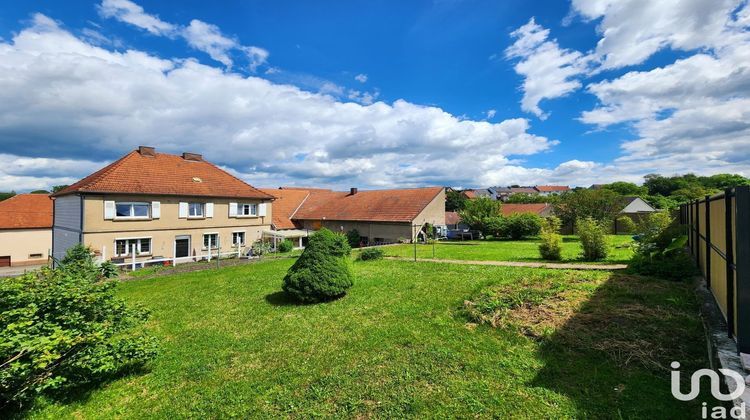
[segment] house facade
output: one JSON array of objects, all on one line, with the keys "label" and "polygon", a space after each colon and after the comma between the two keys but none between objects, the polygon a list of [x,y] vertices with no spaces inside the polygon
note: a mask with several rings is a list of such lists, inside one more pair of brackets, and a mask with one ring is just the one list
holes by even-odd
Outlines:
[{"label": "house facade", "polygon": [[19,194],[0,202],[0,267],[9,266],[18,266],[47,264],[52,241],[53,201],[45,194]]},{"label": "house facade", "polygon": [[258,190],[203,159],[201,155],[185,153],[181,156],[159,153],[152,148],[143,146],[115,162],[54,195],[54,216],[52,234],[52,253],[57,258],[61,258],[69,248],[79,243],[89,246],[104,260],[130,261],[135,254],[136,260],[167,258],[199,259],[206,254],[234,250],[242,251],[261,238],[262,230],[270,228],[272,215],[271,204],[273,197]]},{"label": "house facade", "polygon": [[538,185],[533,188],[538,191],[538,194],[543,196],[558,195],[571,190],[568,186],[544,185]]},{"label": "house facade", "polygon": [[403,240],[415,240],[423,235],[424,228],[428,224],[439,227],[445,227],[445,189],[441,187],[405,189],[359,191],[353,187],[348,193],[322,189],[282,188],[276,193],[272,190],[263,190],[267,193],[278,196],[279,207],[286,209],[284,214],[278,213],[274,221],[274,226],[301,231],[310,232],[325,228],[337,232],[345,233],[354,230],[358,231],[364,244],[394,243]]}]

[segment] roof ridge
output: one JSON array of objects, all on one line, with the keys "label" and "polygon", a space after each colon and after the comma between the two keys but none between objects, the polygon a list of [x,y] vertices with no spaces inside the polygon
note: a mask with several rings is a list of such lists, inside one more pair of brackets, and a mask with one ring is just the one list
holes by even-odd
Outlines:
[{"label": "roof ridge", "polygon": [[304,204],[310,196],[311,195],[309,191],[306,191],[306,194],[307,193],[305,197],[301,202],[290,215],[288,218],[291,220],[294,216]]}]

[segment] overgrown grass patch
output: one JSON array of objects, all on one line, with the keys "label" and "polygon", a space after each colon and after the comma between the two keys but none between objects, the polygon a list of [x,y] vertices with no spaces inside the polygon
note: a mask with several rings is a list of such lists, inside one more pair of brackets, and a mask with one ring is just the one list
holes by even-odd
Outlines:
[{"label": "overgrown grass patch", "polygon": [[[357,282],[341,300],[300,306],[280,292],[282,279],[293,259],[284,259],[123,283],[119,295],[152,310],[148,328],[160,341],[160,353],[145,373],[125,377],[67,403],[41,401],[29,415],[40,418],[294,417],[422,418],[489,417],[536,418],[609,418],[614,417],[673,418],[699,412],[700,404],[675,401],[669,391],[669,372],[639,363],[624,363],[604,350],[586,349],[585,344],[611,340],[652,339],[650,331],[660,330],[674,338],[656,342],[666,358],[698,364],[704,349],[703,335],[689,284],[642,279],[610,281],[610,273],[573,272],[522,268],[383,261],[353,262]],[[552,293],[537,291],[504,304],[514,313],[526,307],[512,301],[532,302],[528,307],[557,309],[562,313],[536,337],[519,328],[494,328],[487,324],[468,328],[462,303],[490,290],[510,292],[537,282],[557,285],[563,290]],[[637,323],[615,321],[624,315],[600,309],[623,304],[638,304],[647,309]],[[566,339],[592,322],[603,327],[571,346]],[[549,302],[568,293],[581,293],[581,298],[567,310]],[[514,321],[537,331],[534,323],[547,317],[530,313]],[[664,310],[681,314],[664,318]]]}]

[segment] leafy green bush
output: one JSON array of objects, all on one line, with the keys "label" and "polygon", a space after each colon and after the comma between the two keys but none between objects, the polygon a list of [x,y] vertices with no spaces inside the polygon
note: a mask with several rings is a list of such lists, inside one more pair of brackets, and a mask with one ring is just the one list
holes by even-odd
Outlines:
[{"label": "leafy green bush", "polygon": [[607,228],[605,223],[596,220],[590,217],[576,220],[576,228],[583,248],[583,252],[582,256],[584,260],[593,261],[604,259],[608,253],[608,248],[606,240],[606,236]]},{"label": "leafy green bush", "polygon": [[556,217],[548,217],[542,221],[540,237],[541,238],[541,242],[539,246],[539,251],[542,258],[546,260],[561,260],[562,256],[562,238],[559,232],[561,225],[561,221]]},{"label": "leafy green bush", "polygon": [[349,245],[353,248],[359,247],[361,243],[361,236],[357,229],[354,229],[347,232],[346,235]]},{"label": "leafy green bush", "polygon": [[542,218],[535,214],[525,213],[516,213],[504,218],[505,220],[503,224],[503,236],[516,240],[531,236],[535,236],[539,234],[541,228]]},{"label": "leafy green bush", "polygon": [[343,296],[352,285],[354,276],[348,256],[350,255],[351,249],[345,236],[334,233],[325,228],[320,230],[310,237],[309,242],[303,253],[287,272],[283,282],[283,290],[303,302],[320,302]]},{"label": "leafy green bush", "polygon": [[104,279],[97,267],[82,269],[83,265],[75,263],[75,258],[84,254],[76,247],[65,260],[66,264],[56,269],[47,268],[18,277],[0,280],[0,406],[5,410],[17,409],[40,394],[58,395],[80,386],[98,383],[124,371],[139,367],[155,356],[156,341],[139,328],[149,315],[143,308],[128,306],[114,295],[117,282]]},{"label": "leafy green bush", "polygon": [[636,224],[630,217],[626,216],[622,216],[616,219],[617,227],[617,233],[621,232],[628,234],[636,232]]},{"label": "leafy green bush", "polygon": [[362,250],[359,257],[360,260],[376,260],[383,259],[385,253],[382,248],[376,247],[374,248],[367,248]]},{"label": "leafy green bush", "polygon": [[105,278],[113,278],[117,276],[119,272],[119,267],[110,261],[105,261],[101,263],[99,268],[101,275]]},{"label": "leafy green bush", "polygon": [[293,250],[294,245],[292,241],[288,239],[285,239],[285,240],[278,244],[278,251],[284,253],[289,252]]},{"label": "leafy green bush", "polygon": [[684,248],[687,240],[683,227],[665,213],[658,214],[654,213],[644,223],[638,224],[638,232],[634,255],[629,265],[629,270],[634,273],[653,276],[673,280],[680,280],[691,279],[697,272],[693,261]]}]

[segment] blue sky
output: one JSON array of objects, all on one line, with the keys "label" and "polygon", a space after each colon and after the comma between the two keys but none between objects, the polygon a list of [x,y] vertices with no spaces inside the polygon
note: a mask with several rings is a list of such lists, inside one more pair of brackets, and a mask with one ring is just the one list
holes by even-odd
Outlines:
[{"label": "blue sky", "polygon": [[458,187],[548,183],[587,185],[621,179],[639,182],[645,173],[750,173],[750,120],[747,109],[750,86],[749,39],[750,9],[745,0],[640,2],[636,0],[574,0],[570,2],[479,1],[349,2],[148,1],[105,0],[16,2],[0,8],[0,136],[0,190],[26,190],[74,181],[143,143],[167,152],[197,151],[256,186],[317,185],[341,188],[355,185],[366,188],[447,185]]}]

